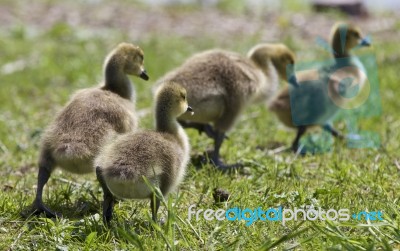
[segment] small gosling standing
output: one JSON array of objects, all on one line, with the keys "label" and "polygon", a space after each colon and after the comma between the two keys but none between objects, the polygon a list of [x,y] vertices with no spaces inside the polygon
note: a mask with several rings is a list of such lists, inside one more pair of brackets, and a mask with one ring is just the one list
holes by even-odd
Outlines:
[{"label": "small gosling standing", "polygon": [[245,107],[250,104],[264,102],[274,95],[279,85],[279,77],[286,80],[286,65],[294,63],[294,53],[283,44],[260,44],[253,47],[249,52],[247,58],[233,52],[221,50],[210,50],[195,55],[187,60],[182,66],[162,77],[159,82],[168,81],[175,81],[181,83],[188,93],[188,101],[196,109],[196,113],[193,117],[183,114],[178,120],[183,126],[197,129],[201,132],[205,132],[208,136],[214,139],[214,149],[211,155],[211,162],[223,171],[240,165],[225,165],[220,159],[219,154],[226,132],[232,128],[235,122]]},{"label": "small gosling standing", "polygon": [[[360,69],[364,68],[360,60],[355,56],[351,55],[350,50],[357,46],[370,46],[368,39],[362,37],[361,32],[359,28],[351,24],[339,23],[333,26],[331,33],[331,44],[333,51],[334,63],[329,66],[322,67],[316,71],[304,71],[296,74],[295,85],[301,85],[301,83],[308,83],[298,87],[288,85],[280,91],[276,97],[274,97],[269,106],[270,110],[275,113],[280,121],[288,127],[297,128],[297,133],[291,147],[294,152],[298,152],[300,137],[306,132],[306,130],[314,125],[295,125],[292,120],[294,115],[300,122],[312,121],[317,122],[316,125],[320,125],[334,136],[340,138],[344,137],[331,126],[330,121],[344,103],[343,94],[343,87],[342,80],[351,78],[354,83],[359,83],[360,91],[363,86],[365,81],[365,74]],[[295,104],[291,104],[290,94],[297,96]],[[332,105],[331,99],[337,105]],[[296,114],[291,114],[293,109]],[[306,82],[310,80],[314,82]],[[290,106],[295,105],[295,107]]]},{"label": "small gosling standing", "polygon": [[173,82],[167,82],[162,84],[155,97],[156,101],[155,113],[156,125],[156,131],[151,131],[133,132],[118,136],[117,139],[104,147],[99,155],[95,160],[96,171],[97,177],[104,193],[103,212],[103,220],[107,225],[112,218],[113,207],[114,203],[114,197],[132,199],[150,199],[151,208],[153,220],[157,221],[157,212],[161,201],[156,197],[151,188],[145,182],[144,177],[153,185],[160,188],[163,195],[167,195],[172,190],[179,185],[185,174],[187,164],[189,160],[190,145],[187,136],[177,120],[179,116],[187,112],[193,113],[192,108],[188,106],[186,90],[178,84]]},{"label": "small gosling standing", "polygon": [[137,119],[135,115],[135,103],[134,91],[126,74],[137,76],[145,80],[149,78],[143,66],[144,59],[142,50],[133,44],[121,43],[107,56],[104,65],[105,80],[102,86],[80,90],[72,96],[69,102],[61,111],[43,134],[40,156],[36,197],[33,203],[33,207],[35,215],[44,212],[47,217],[55,217],[54,213],[43,204],[42,197],[43,189],[54,169],[58,166],[65,170],[74,173],[83,174],[93,172],[93,159],[98,153],[100,147],[106,139],[116,133],[124,133],[134,130],[137,126]]}]

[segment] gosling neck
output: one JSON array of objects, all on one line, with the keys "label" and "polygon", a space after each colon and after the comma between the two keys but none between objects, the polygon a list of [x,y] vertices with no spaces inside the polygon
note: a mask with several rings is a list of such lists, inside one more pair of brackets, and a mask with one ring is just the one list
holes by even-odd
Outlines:
[{"label": "gosling neck", "polygon": [[178,135],[179,125],[177,121],[167,110],[165,106],[161,105],[157,105],[156,110],[156,130],[160,132],[169,133],[174,135]]},{"label": "gosling neck", "polygon": [[344,62],[351,61],[352,55],[351,57],[351,53],[345,48],[342,52],[342,49],[340,48],[336,49],[334,49],[333,56],[336,64],[343,64]]},{"label": "gosling neck", "polygon": [[104,69],[105,75],[105,85],[102,89],[108,90],[117,94],[126,99],[130,99],[132,98],[133,90],[131,83],[129,79],[125,73],[123,71],[122,67],[117,63],[115,59],[111,58],[106,64]]},{"label": "gosling neck", "polygon": [[347,58],[351,56],[351,54],[346,50],[342,52],[341,49],[341,48],[339,49],[334,49],[333,56],[336,59]]},{"label": "gosling neck", "polygon": [[340,34],[335,34],[335,35],[332,40],[333,57],[336,59],[348,57],[350,56],[350,53],[346,45],[344,44],[342,48],[342,43],[340,38]]},{"label": "gosling neck", "polygon": [[273,63],[271,58],[266,59],[264,58],[260,60],[258,58],[252,57],[251,59],[254,64],[264,73],[264,75],[268,76],[272,66],[273,66]]}]

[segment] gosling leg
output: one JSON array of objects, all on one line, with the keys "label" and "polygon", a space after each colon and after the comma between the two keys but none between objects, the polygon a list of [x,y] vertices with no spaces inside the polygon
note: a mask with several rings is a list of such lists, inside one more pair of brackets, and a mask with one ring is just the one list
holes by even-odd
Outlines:
[{"label": "gosling leg", "polygon": [[[190,128],[197,129],[199,133],[199,134],[204,133],[210,138],[215,138],[217,134],[213,127],[209,124],[205,124],[201,123],[184,121],[179,121],[182,127],[186,128]],[[225,138],[228,138],[226,135]]]},{"label": "gosling leg", "polygon": [[38,215],[42,213],[45,213],[46,217],[53,218],[59,215],[53,212],[48,208],[44,205],[42,197],[44,187],[48,181],[51,175],[51,173],[54,168],[55,164],[51,156],[48,152],[44,151],[42,154],[39,164],[38,178],[37,183],[37,188],[36,195],[35,199],[33,203],[33,207],[34,211],[33,214]]},{"label": "gosling leg", "polygon": [[331,133],[331,135],[335,137],[340,139],[344,139],[343,133],[342,135],[339,131],[332,127],[333,126],[329,124],[325,124],[322,128],[326,131],[330,133]]},{"label": "gosling leg", "polygon": [[227,171],[231,169],[237,168],[243,166],[239,163],[228,165],[224,164],[220,159],[220,149],[223,142],[226,137],[224,132],[221,132],[217,130],[214,139],[214,149],[212,153],[211,160],[214,165],[220,170],[223,171]]},{"label": "gosling leg", "polygon": [[291,148],[293,152],[297,152],[297,151],[299,147],[299,143],[300,139],[304,134],[306,131],[306,126],[301,126],[297,127],[297,134],[292,144]]},{"label": "gosling leg", "polygon": [[108,188],[106,184],[103,176],[100,167],[96,167],[96,173],[97,179],[99,182],[102,188],[103,192],[103,222],[108,226],[109,226],[111,219],[112,221],[113,208],[115,201],[114,197]]}]

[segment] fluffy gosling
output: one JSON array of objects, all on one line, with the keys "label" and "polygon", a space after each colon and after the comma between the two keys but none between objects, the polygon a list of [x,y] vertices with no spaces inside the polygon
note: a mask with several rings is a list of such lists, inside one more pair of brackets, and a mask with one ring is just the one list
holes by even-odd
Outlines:
[{"label": "fluffy gosling", "polygon": [[[362,38],[362,34],[359,28],[351,24],[346,24],[340,23],[333,26],[331,33],[331,44],[333,51],[334,63],[329,66],[322,67],[316,71],[304,71],[297,74],[294,81],[295,85],[289,85],[282,89],[276,97],[271,102],[269,106],[270,110],[275,113],[280,121],[285,125],[292,128],[297,128],[297,133],[291,147],[294,152],[298,151],[300,139],[307,129],[315,125],[320,125],[334,136],[340,138],[344,137],[331,126],[330,121],[344,103],[344,99],[340,98],[343,91],[341,81],[346,78],[353,79],[353,83],[359,83],[360,90],[365,82],[365,74],[358,69],[363,69],[361,61],[355,56],[350,54],[350,50],[357,46],[370,46],[369,40]],[[294,125],[292,116],[294,116],[302,121],[315,121],[314,125]],[[296,107],[291,107],[290,95],[296,95]],[[298,88],[297,86],[302,83],[307,83]],[[333,106],[331,100],[337,104]],[[296,112],[292,115],[292,108]],[[310,84],[309,80],[313,80],[312,84]],[[325,87],[328,82],[329,86]]]},{"label": "fluffy gosling", "polygon": [[95,160],[96,171],[97,177],[104,193],[103,212],[103,220],[108,225],[112,217],[114,201],[114,197],[132,199],[150,199],[150,200],[153,221],[157,221],[157,212],[161,201],[156,197],[151,188],[146,183],[144,178],[153,185],[159,188],[164,196],[179,185],[185,174],[187,164],[189,160],[190,145],[187,136],[177,120],[179,116],[187,112],[193,113],[192,108],[188,106],[186,90],[178,84],[173,82],[167,82],[162,84],[155,97],[156,103],[155,111],[156,127],[156,131],[152,131],[132,132],[127,134],[121,135],[114,141],[104,147],[99,155]]},{"label": "fluffy gosling", "polygon": [[231,129],[240,114],[247,105],[266,101],[276,93],[279,83],[279,77],[286,80],[286,65],[294,63],[294,53],[283,44],[259,44],[251,49],[246,58],[236,53],[222,50],[210,50],[195,55],[187,60],[182,66],[162,77],[159,82],[168,81],[175,81],[181,83],[188,93],[188,100],[191,105],[196,108],[196,113],[193,117],[185,114],[179,117],[179,121],[183,126],[198,129],[200,133],[204,132],[210,137],[214,139],[214,149],[210,158],[213,164],[223,171],[241,165],[225,165],[220,159],[220,149],[227,131]]},{"label": "fluffy gosling", "polygon": [[133,44],[121,43],[107,56],[104,65],[105,80],[102,86],[80,90],[72,96],[69,102],[61,111],[43,134],[40,156],[36,197],[33,203],[34,214],[45,213],[47,217],[56,217],[55,213],[45,206],[42,200],[43,189],[53,171],[57,166],[69,172],[81,174],[93,172],[93,164],[94,156],[98,154],[100,147],[106,139],[116,133],[123,133],[131,131],[137,127],[137,121],[134,110],[135,106],[134,92],[127,74],[137,76],[145,80],[149,78],[143,66],[144,59],[142,50]]}]

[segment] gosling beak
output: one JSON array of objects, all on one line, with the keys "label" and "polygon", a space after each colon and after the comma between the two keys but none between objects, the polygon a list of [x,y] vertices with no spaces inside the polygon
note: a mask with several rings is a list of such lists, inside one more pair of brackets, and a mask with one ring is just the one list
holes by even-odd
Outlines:
[{"label": "gosling beak", "polygon": [[190,113],[193,117],[194,113],[192,107],[188,106],[187,109],[186,113],[187,112],[191,112]]},{"label": "gosling beak", "polygon": [[296,77],[294,73],[293,75],[291,75],[288,79],[288,83],[294,86],[295,87],[299,87],[299,85]]},{"label": "gosling beak", "polygon": [[359,43],[360,47],[361,46],[367,47],[371,45],[371,42],[369,37],[364,37],[366,38],[361,39]]},{"label": "gosling beak", "polygon": [[149,79],[149,75],[148,77],[146,70],[142,70],[141,75],[140,73],[139,77],[147,81]]}]

